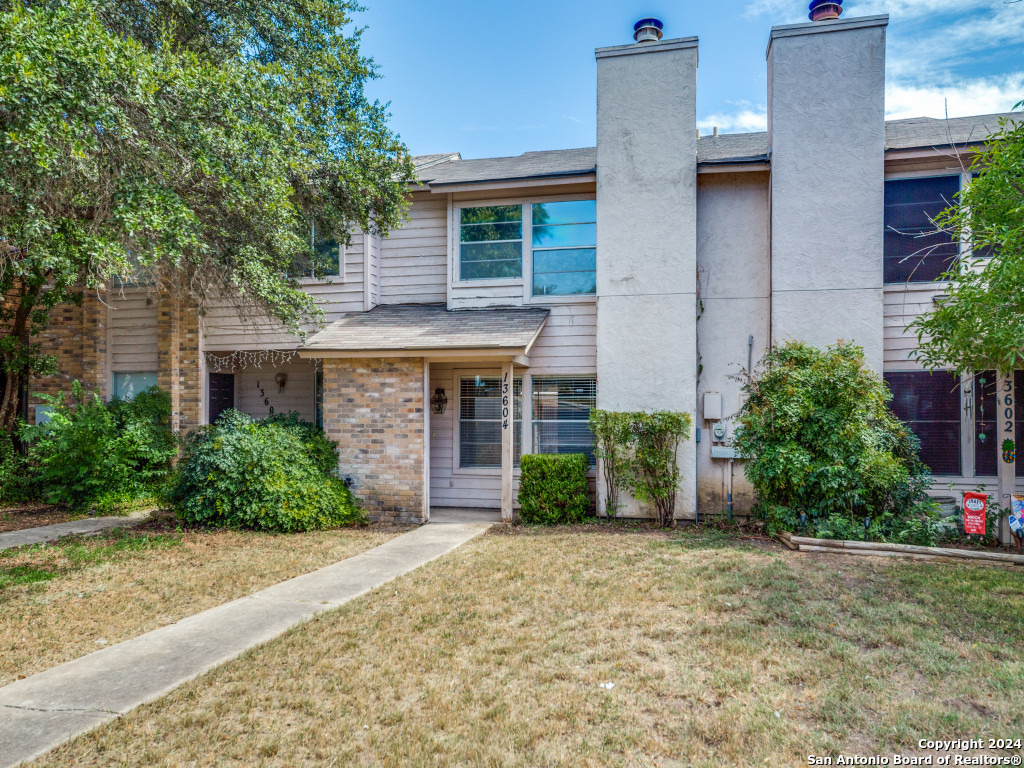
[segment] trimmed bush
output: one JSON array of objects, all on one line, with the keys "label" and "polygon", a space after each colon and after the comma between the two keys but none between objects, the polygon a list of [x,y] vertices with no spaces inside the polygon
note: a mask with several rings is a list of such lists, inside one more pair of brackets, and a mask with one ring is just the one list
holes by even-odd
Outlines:
[{"label": "trimmed bush", "polygon": [[365,522],[365,516],[348,489],[330,472],[337,466],[333,462],[327,472],[323,435],[309,440],[311,426],[290,418],[257,421],[236,411],[226,411],[214,425],[197,431],[188,439],[172,497],[178,515],[183,521],[204,526],[241,528],[280,532],[293,532],[332,528],[347,524]]},{"label": "trimmed bush", "polygon": [[587,479],[588,461],[584,454],[528,454],[521,457],[521,473],[518,499],[521,506],[520,517],[524,523],[548,525],[582,522],[590,508]]},{"label": "trimmed bush", "polygon": [[48,423],[22,427],[22,437],[29,444],[27,464],[32,483],[40,498],[49,503],[76,508],[94,507],[104,512],[154,492],[168,476],[179,445],[169,426],[171,409],[169,396],[155,387],[140,393],[134,401],[103,402],[96,393],[84,391],[80,382],[74,381],[69,402],[62,395],[42,398],[52,408]]},{"label": "trimmed bush", "polygon": [[321,472],[326,475],[332,475],[338,466],[339,456],[337,444],[328,438],[322,429],[313,424],[302,420],[298,412],[290,412],[286,414],[276,414],[263,420],[263,423],[275,424],[283,426],[293,432],[301,441],[310,457]]}]

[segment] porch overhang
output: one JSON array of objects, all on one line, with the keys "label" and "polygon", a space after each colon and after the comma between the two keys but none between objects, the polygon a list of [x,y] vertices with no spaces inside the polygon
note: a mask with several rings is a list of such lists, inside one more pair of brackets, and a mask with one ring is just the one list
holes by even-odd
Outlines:
[{"label": "porch overhang", "polygon": [[347,314],[310,337],[298,353],[304,358],[421,358],[433,361],[458,362],[501,361],[528,366],[530,351],[547,321],[549,309],[533,307],[499,307],[476,309],[449,310],[442,305],[384,305],[365,312]]}]

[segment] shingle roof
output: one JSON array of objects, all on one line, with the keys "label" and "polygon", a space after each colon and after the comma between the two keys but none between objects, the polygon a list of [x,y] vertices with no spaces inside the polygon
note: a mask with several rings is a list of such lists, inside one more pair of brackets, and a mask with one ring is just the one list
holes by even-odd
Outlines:
[{"label": "shingle roof", "polygon": [[578,175],[593,173],[596,168],[596,148],[589,148],[528,152],[518,156],[462,160],[433,166],[420,174],[421,179],[432,186],[487,181],[498,181]]},{"label": "shingle roof", "polygon": [[698,163],[710,164],[717,163],[764,161],[768,160],[768,144],[766,131],[755,133],[723,134],[716,136],[701,136],[697,141],[697,157]]},{"label": "shingle roof", "polygon": [[[462,160],[457,153],[418,156],[413,158],[420,180],[433,186],[494,181],[510,181],[532,178],[547,178],[588,174],[596,171],[596,147],[530,152],[517,156]],[[1024,120],[1024,112],[1016,112],[948,119],[918,118],[885,121],[885,149],[890,150],[940,147],[955,144],[979,143],[998,128],[998,118],[1005,116]],[[697,142],[697,159],[700,164],[763,162],[768,159],[767,132],[755,132],[701,136]]]},{"label": "shingle roof", "polygon": [[489,349],[526,351],[542,328],[549,314],[547,308],[495,308],[468,310],[448,310],[442,305],[381,305],[369,311],[349,314],[335,321],[308,339],[303,350],[327,352],[389,352],[427,350]]},{"label": "shingle roof", "polygon": [[963,144],[984,142],[985,138],[999,128],[998,121],[999,117],[1009,117],[1024,121],[1024,113],[1016,112],[945,119],[927,118],[916,118],[886,121],[886,150],[943,147],[951,144]]}]

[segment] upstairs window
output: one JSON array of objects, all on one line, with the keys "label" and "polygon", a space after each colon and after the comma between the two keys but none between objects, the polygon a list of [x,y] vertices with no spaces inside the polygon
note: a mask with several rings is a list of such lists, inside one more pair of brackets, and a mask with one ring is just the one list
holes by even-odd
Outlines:
[{"label": "upstairs window", "polygon": [[596,294],[596,200],[585,200],[532,205],[532,244],[533,296],[555,295]]},{"label": "upstairs window", "polygon": [[311,223],[309,235],[312,254],[303,253],[294,258],[290,267],[289,272],[305,278],[329,278],[340,277],[344,279],[342,268],[344,264],[343,247],[339,241],[317,230],[316,225]]},{"label": "upstairs window", "polygon": [[500,205],[468,208],[462,208],[460,212],[460,280],[501,279],[517,279],[522,277],[523,206],[519,205]]},{"label": "upstairs window", "polygon": [[892,393],[891,409],[896,416],[907,424],[918,438],[921,445],[920,458],[931,470],[933,475],[961,475],[960,443],[961,435],[960,402],[960,380],[953,372],[941,372],[913,371],[909,372],[888,372],[883,375]]},{"label": "upstairs window", "polygon": [[938,214],[955,203],[955,196],[959,190],[960,176],[943,176],[885,181],[884,191],[884,243],[883,258],[885,283],[929,282],[937,279],[952,266],[959,252],[958,243],[947,233],[937,231],[933,221]]}]

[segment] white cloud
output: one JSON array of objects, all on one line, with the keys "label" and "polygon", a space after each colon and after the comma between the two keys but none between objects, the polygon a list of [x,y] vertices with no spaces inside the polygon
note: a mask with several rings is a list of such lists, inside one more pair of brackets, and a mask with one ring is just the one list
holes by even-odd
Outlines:
[{"label": "white cloud", "polygon": [[765,105],[754,105],[747,102],[738,102],[735,111],[711,114],[697,121],[697,127],[704,131],[710,132],[714,127],[718,127],[721,132],[728,133],[765,131],[767,124],[767,114]]},{"label": "white cloud", "polygon": [[922,116],[940,118],[945,117],[947,105],[949,117],[997,113],[1010,111],[1016,103],[1024,99],[1024,72],[1018,72],[1006,76],[947,82],[943,85],[920,86],[911,83],[891,82],[886,89],[886,114],[889,120]]}]

